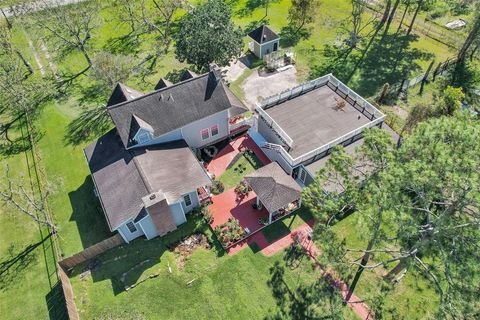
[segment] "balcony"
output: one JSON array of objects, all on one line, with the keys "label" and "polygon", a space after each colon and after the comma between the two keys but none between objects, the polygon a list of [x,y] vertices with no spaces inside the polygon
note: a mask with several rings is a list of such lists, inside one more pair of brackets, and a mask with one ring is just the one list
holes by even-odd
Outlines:
[{"label": "balcony", "polygon": [[239,115],[241,116],[236,116],[229,119],[229,130],[230,134],[233,134],[248,130],[250,127],[254,126],[254,122],[255,120],[253,116],[254,115]]}]

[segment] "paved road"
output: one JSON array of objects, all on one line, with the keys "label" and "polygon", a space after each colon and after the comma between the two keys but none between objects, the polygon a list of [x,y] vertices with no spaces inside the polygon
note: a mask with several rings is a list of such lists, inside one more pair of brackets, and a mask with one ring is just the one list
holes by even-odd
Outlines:
[{"label": "paved road", "polygon": [[81,2],[86,0],[42,0],[38,1],[34,1],[23,5],[18,5],[1,9],[4,11],[5,16],[9,17],[17,15],[22,14],[27,11],[30,12],[40,11],[48,7],[53,7],[60,6],[77,3]]}]

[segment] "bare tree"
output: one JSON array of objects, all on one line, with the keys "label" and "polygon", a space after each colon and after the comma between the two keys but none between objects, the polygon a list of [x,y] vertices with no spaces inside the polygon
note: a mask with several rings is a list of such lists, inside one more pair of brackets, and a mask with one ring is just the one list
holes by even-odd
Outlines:
[{"label": "bare tree", "polygon": [[167,53],[169,49],[172,40],[171,29],[174,15],[183,5],[182,0],[153,0],[153,7],[149,6],[146,0],[142,0],[141,5],[141,20],[143,24],[149,32],[153,31],[159,34],[162,40],[162,43],[164,47],[163,53]]},{"label": "bare tree", "polygon": [[64,50],[78,49],[84,56],[88,64],[86,68],[77,74],[74,78],[81,74],[85,73],[92,65],[92,61],[88,46],[88,43],[92,36],[92,32],[99,24],[99,18],[98,13],[99,9],[99,5],[96,0],[90,1],[77,5],[61,5],[60,0],[44,0],[43,5],[45,9],[35,15],[35,19],[30,22],[38,25],[47,32],[48,37],[52,39],[57,45],[57,50],[61,51]]},{"label": "bare tree", "polygon": [[32,220],[49,228],[51,233],[55,233],[57,228],[47,217],[44,205],[41,201],[37,200],[33,194],[29,192],[20,184],[10,177],[8,165],[5,168],[5,183],[0,186],[0,200],[4,202],[5,204],[13,207],[18,212],[30,217]]},{"label": "bare tree", "polygon": [[119,7],[119,17],[120,21],[129,23],[130,29],[130,34],[137,32],[137,27],[139,23],[139,12],[141,12],[141,6],[139,2],[134,0],[116,0],[116,6]]},{"label": "bare tree", "polygon": [[11,28],[4,26],[0,26],[0,55],[9,55],[13,54],[17,55],[27,70],[28,74],[25,76],[28,76],[34,73],[34,71],[31,65],[20,50],[14,44],[12,40],[11,33]]},{"label": "bare tree", "polygon": [[372,31],[367,34],[363,35],[362,34],[367,28],[369,26],[377,20],[378,16],[373,14],[368,20],[364,20],[365,16],[364,13],[366,8],[367,0],[352,0],[352,7],[351,16],[346,25],[342,27],[348,34],[347,40],[345,41],[351,50],[355,49],[363,38],[369,37],[369,36]]}]

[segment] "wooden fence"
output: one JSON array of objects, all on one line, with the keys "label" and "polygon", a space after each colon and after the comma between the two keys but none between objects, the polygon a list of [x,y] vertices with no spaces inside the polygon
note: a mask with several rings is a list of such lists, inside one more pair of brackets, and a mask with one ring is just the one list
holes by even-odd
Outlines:
[{"label": "wooden fence", "polygon": [[67,312],[68,312],[68,316],[69,320],[80,320],[79,316],[74,299],[73,289],[69,278],[64,268],[58,263],[57,266],[57,272],[62,288],[65,299]]},{"label": "wooden fence", "polygon": [[100,254],[106,251],[126,242],[118,232],[117,234],[94,245],[89,247],[82,251],[60,261],[59,262],[60,266],[62,266],[65,270],[69,270],[81,263],[91,259]]}]

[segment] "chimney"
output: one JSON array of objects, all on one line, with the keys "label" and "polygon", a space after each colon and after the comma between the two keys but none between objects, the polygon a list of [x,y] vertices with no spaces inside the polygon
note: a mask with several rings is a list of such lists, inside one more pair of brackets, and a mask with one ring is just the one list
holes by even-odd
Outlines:
[{"label": "chimney", "polygon": [[213,63],[209,65],[210,72],[210,76],[213,76],[213,79],[217,82],[221,80],[221,71],[218,65],[214,63]]}]

